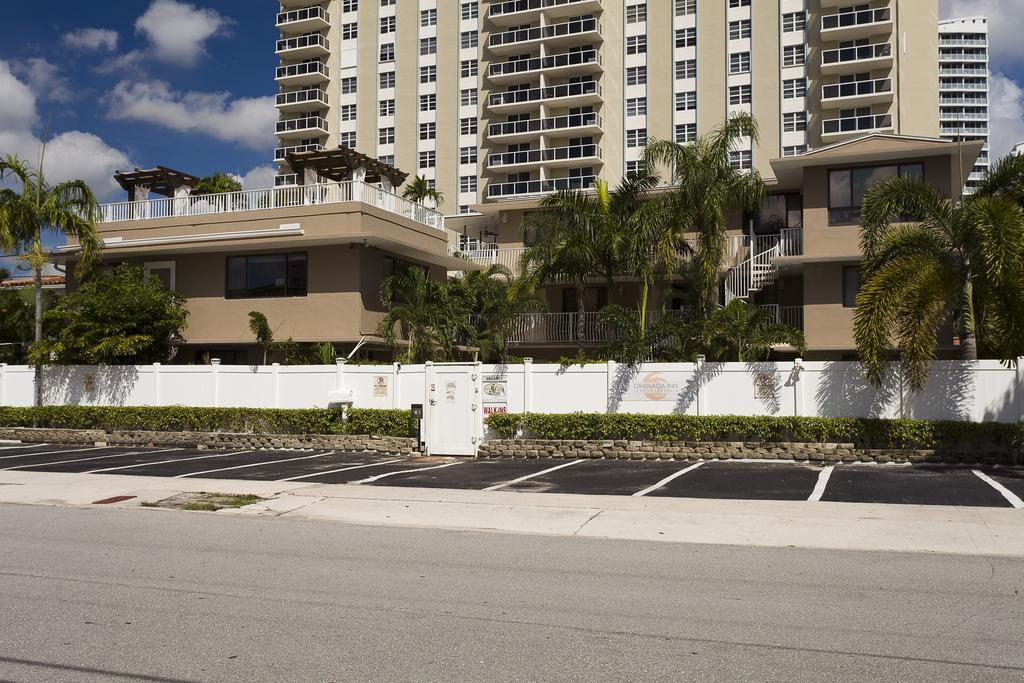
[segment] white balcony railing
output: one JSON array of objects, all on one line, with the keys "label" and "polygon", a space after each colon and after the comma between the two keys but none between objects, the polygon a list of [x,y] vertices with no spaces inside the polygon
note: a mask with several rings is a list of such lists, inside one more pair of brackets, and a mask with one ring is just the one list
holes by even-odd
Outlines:
[{"label": "white balcony railing", "polygon": [[358,181],[285,186],[268,189],[168,198],[142,201],[113,203],[101,205],[101,219],[103,223],[226,214],[352,202],[360,202],[439,230],[444,230],[444,215],[436,210],[411,201],[373,185]]}]

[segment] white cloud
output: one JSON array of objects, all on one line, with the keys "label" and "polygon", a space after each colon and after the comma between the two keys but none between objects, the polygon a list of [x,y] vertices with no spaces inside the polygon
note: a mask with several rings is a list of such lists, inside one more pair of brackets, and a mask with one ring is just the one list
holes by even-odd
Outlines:
[{"label": "white cloud", "polygon": [[62,42],[69,47],[85,50],[95,50],[112,51],[117,48],[119,37],[117,32],[109,29],[93,28],[82,28],[66,33],[62,38]]},{"label": "white cloud", "polygon": [[274,187],[275,179],[278,170],[272,165],[256,166],[241,176],[235,176],[241,183],[244,190],[251,190],[266,189]]},{"label": "white cloud", "polygon": [[[112,177],[114,170],[133,167],[126,153],[109,145],[96,135],[79,131],[67,131],[54,136],[47,145],[44,168],[48,182],[57,182],[70,179],[84,179],[102,200],[117,196],[119,189]],[[7,62],[0,61],[0,154],[15,154],[33,164],[37,163],[42,142],[33,129],[38,122],[37,99],[28,85],[17,78]]]},{"label": "white cloud", "polygon": [[1007,154],[1015,144],[1024,140],[1024,89],[1016,82],[999,73],[994,73],[990,80],[990,157],[995,160]]},{"label": "white cloud", "polygon": [[146,36],[152,45],[155,57],[161,61],[182,66],[193,66],[206,54],[205,43],[217,32],[226,29],[234,22],[213,10],[200,8],[178,0],[154,0],[148,9],[135,23],[136,31]]},{"label": "white cloud", "polygon": [[25,80],[37,98],[42,101],[69,102],[75,99],[75,90],[70,80],[63,76],[64,71],[44,58],[28,58],[30,59],[10,61],[11,72]]},{"label": "white cloud", "polygon": [[144,74],[143,63],[146,57],[145,53],[140,50],[133,50],[126,53],[109,57],[95,67],[96,72],[104,75],[117,74],[128,74],[140,77]]},{"label": "white cloud", "polygon": [[945,19],[963,18],[977,16],[987,16],[990,35],[991,58],[994,65],[1001,66],[1024,61],[1024,42],[1020,38],[1020,19],[1021,3],[1017,0],[941,0],[940,16]]},{"label": "white cloud", "polygon": [[117,84],[106,99],[109,116],[114,119],[138,121],[161,125],[180,132],[205,134],[223,141],[239,143],[260,150],[272,146],[274,123],[277,119],[273,96],[235,99],[228,93],[213,93],[193,91],[179,92],[172,90],[166,82],[158,81],[133,82],[123,81]]}]

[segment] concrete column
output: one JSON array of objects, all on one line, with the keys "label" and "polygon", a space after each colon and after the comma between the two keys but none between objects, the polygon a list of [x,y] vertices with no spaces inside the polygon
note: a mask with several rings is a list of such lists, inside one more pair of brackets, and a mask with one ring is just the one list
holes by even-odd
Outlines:
[{"label": "concrete column", "polygon": [[213,407],[220,407],[220,388],[219,371],[221,360],[217,358],[211,358],[211,369],[213,380]]},{"label": "concrete column", "polygon": [[804,388],[802,358],[797,358],[794,363],[794,367],[792,372],[793,394],[794,405],[793,412],[794,416],[799,417],[805,415],[804,404]]},{"label": "concrete column", "polygon": [[617,369],[617,363],[610,359],[606,364],[606,370],[607,374],[606,383],[606,412],[612,412],[610,409],[612,405],[612,397],[611,393],[615,383],[615,377]]},{"label": "concrete column", "polygon": [[336,358],[336,390],[340,392],[344,389],[345,365],[347,359],[343,358]]},{"label": "concrete column", "polygon": [[696,384],[696,396],[695,403],[696,415],[700,416],[704,414],[704,393],[702,389],[702,383],[701,376],[703,372],[704,359],[704,355],[699,355],[697,360],[694,364],[694,380]]},{"label": "concrete column", "polygon": [[528,413],[532,411],[533,405],[532,396],[533,398],[532,358],[525,358],[523,362],[524,372],[524,385],[523,408],[523,413]]},{"label": "concrete column", "polygon": [[392,409],[396,409],[400,408],[399,385],[399,380],[400,364],[396,362],[392,364],[391,385],[392,383],[391,391]]}]

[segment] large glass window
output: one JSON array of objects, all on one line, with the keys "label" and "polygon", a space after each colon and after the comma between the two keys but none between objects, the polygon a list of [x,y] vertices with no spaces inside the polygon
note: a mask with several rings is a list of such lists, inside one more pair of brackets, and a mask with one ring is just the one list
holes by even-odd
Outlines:
[{"label": "large glass window", "polygon": [[859,222],[864,196],[876,183],[897,176],[911,176],[924,180],[924,169],[921,163],[833,170],[829,174],[829,223],[833,225],[855,224]]},{"label": "large glass window", "polygon": [[798,194],[780,194],[768,196],[763,204],[756,223],[756,232],[763,234],[768,233],[772,234],[786,228],[802,228],[802,196]]},{"label": "large glass window", "polygon": [[856,305],[856,297],[860,289],[860,270],[859,266],[844,266],[842,269],[843,305],[846,308],[854,308]]},{"label": "large glass window", "polygon": [[307,295],[307,255],[303,252],[289,254],[267,254],[227,257],[227,270],[226,299],[249,298],[291,297]]}]

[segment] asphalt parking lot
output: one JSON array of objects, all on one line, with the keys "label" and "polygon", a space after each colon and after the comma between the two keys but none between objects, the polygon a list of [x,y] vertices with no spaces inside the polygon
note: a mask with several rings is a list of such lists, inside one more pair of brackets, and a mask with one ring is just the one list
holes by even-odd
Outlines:
[{"label": "asphalt parking lot", "polygon": [[0,447],[0,471],[24,471],[319,483],[661,497],[797,501],[815,501],[1024,508],[1024,470],[1012,468],[977,468],[933,466],[866,465],[826,466],[792,462],[559,460],[555,459],[493,460],[414,458],[368,453],[324,451],[217,451],[176,448],[140,448],[10,444]]}]

